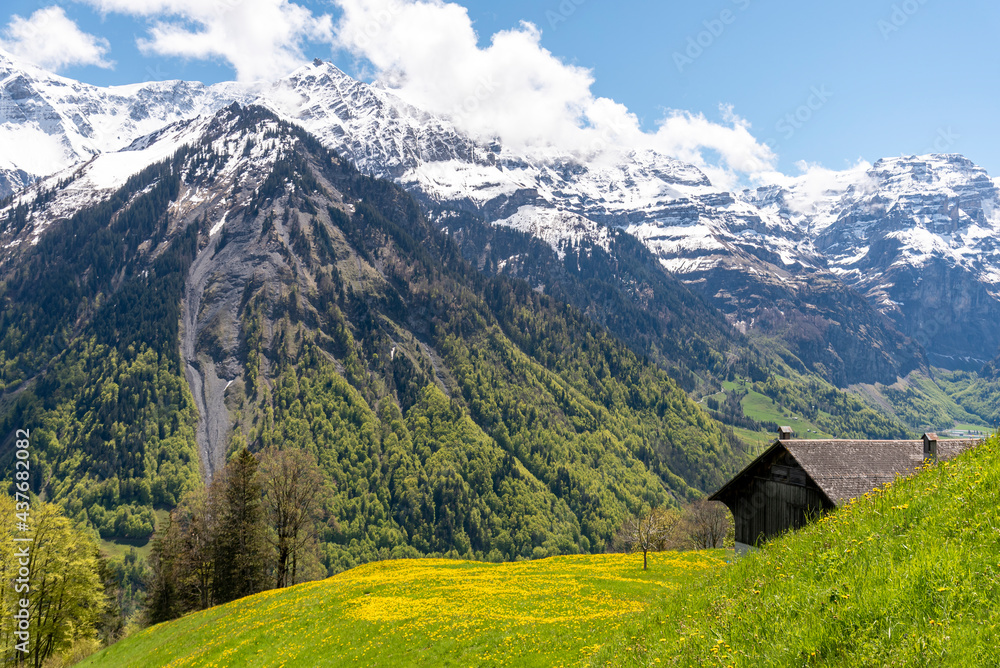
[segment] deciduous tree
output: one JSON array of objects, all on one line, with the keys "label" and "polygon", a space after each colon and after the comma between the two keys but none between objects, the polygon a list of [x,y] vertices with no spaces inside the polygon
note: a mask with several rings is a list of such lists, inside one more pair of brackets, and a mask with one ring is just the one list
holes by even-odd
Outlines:
[{"label": "deciduous tree", "polygon": [[[103,587],[98,575],[97,548],[88,535],[74,529],[58,505],[38,502],[32,506],[30,521],[32,541],[29,548],[27,580],[31,590],[19,594],[5,576],[1,590],[5,599],[4,612],[12,614],[19,608],[19,601],[25,597],[29,603],[30,622],[27,661],[38,668],[52,655],[69,649],[77,642],[92,641],[96,634],[96,625],[105,604]],[[16,640],[13,634],[12,617],[2,619],[4,655],[13,657]],[[5,551],[0,569],[4,575],[13,574],[20,568],[17,556]],[[12,541],[9,533],[5,540]]]},{"label": "deciduous tree", "polygon": [[654,508],[641,514],[627,519],[617,535],[618,541],[626,550],[643,553],[643,571],[648,569],[648,552],[663,550],[673,538],[682,520],[681,514],[677,511]]},{"label": "deciduous tree", "polygon": [[324,478],[314,457],[304,450],[272,447],[261,453],[260,473],[264,490],[264,504],[271,529],[269,540],[275,551],[275,587],[280,588],[296,584],[298,562],[301,551],[317,536],[317,527],[323,515]]},{"label": "deciduous tree", "polygon": [[685,509],[684,532],[691,546],[695,549],[710,549],[724,547],[728,533],[732,530],[732,521],[730,512],[722,503],[710,501],[703,499],[695,502]]}]

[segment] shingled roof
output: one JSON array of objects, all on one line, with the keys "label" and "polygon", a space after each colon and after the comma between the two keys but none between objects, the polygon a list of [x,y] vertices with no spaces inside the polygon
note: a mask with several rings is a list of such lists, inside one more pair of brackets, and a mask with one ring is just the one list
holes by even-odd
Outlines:
[{"label": "shingled roof", "polygon": [[907,475],[915,471],[924,461],[923,441],[795,440],[781,443],[835,505],[840,505],[854,498],[861,496],[901,475]]},{"label": "shingled roof", "polygon": [[946,461],[983,442],[983,439],[973,439],[969,440],[939,440],[937,443],[937,456],[940,461]]},{"label": "shingled roof", "polygon": [[[892,441],[861,440],[777,440],[770,448],[710,498],[718,500],[724,497],[727,490],[760,462],[771,455],[778,448],[785,448],[834,505],[841,505],[901,476],[912,474],[924,460],[924,440]],[[980,440],[937,440],[937,456],[939,460],[947,460],[977,444]]]}]

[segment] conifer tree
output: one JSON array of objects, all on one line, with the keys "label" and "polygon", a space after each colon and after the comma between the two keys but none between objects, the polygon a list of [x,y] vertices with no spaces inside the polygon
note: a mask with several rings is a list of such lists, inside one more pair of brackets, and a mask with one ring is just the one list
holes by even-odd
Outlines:
[{"label": "conifer tree", "polygon": [[212,598],[214,587],[216,544],[218,537],[217,519],[222,489],[218,482],[208,490],[194,490],[187,495],[177,513],[182,536],[180,546],[180,566],[183,572],[183,585],[187,604],[194,609],[206,609],[215,604]]},{"label": "conifer tree", "polygon": [[223,474],[218,510],[218,531],[215,543],[215,569],[213,585],[215,603],[223,603],[253,594],[266,589],[265,578],[267,553],[266,530],[262,485],[259,476],[257,458],[244,447],[228,464]]},{"label": "conifer tree", "polygon": [[157,535],[154,540],[150,556],[150,564],[153,574],[146,602],[146,612],[147,620],[151,625],[177,618],[184,612],[181,602],[181,597],[177,584],[180,573],[179,565],[181,536],[176,520],[176,510],[170,516],[169,522],[165,530]]}]

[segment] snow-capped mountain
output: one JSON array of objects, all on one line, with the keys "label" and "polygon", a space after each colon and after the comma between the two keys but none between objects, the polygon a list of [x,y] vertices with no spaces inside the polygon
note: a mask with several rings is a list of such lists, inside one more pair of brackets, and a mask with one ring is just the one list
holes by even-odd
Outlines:
[{"label": "snow-capped mountain", "polygon": [[493,222],[536,234],[558,250],[567,243],[602,243],[607,237],[607,226],[624,226],[638,217],[651,216],[679,198],[719,193],[702,173],[692,166],[651,151],[627,154],[616,161],[584,162],[570,154],[533,155],[511,149],[497,140],[477,140],[462,133],[452,122],[421,111],[379,86],[360,83],[327,62],[315,61],[264,91],[257,102],[302,125],[329,147],[351,158],[362,172],[394,180],[419,196],[429,207],[475,211]]},{"label": "snow-capped mountain", "polygon": [[[186,277],[180,312],[180,356],[199,416],[196,436],[204,474],[209,480],[225,461],[225,449],[232,427],[225,401],[227,389],[241,376],[237,335],[224,335],[212,346],[203,343],[220,321],[232,317],[253,280],[259,288],[293,275],[274,240],[288,237],[287,221],[271,221],[271,229],[250,234],[246,228],[266,217],[260,210],[275,205],[269,180],[277,164],[302,148],[294,127],[260,108],[231,105],[211,115],[176,122],[137,140],[123,150],[99,154],[80,166],[71,167],[42,182],[38,191],[46,194],[31,201],[38,208],[20,230],[5,228],[3,237],[13,239],[0,250],[0,273],[18,268],[20,247],[39,243],[50,228],[84,230],[79,243],[103,234],[120,236],[116,255],[104,246],[104,256],[85,271],[117,270],[117,282],[141,265],[146,276],[155,271],[155,261],[173,248],[177,239],[194,231],[201,241]],[[92,212],[105,206],[104,216],[117,221],[135,204],[139,219],[153,207],[144,197],[157,189],[167,190],[163,183],[173,183],[173,190],[158,214],[160,222],[144,232],[113,225],[94,234],[93,221],[100,213],[75,224],[65,220],[82,209]],[[337,194],[327,192],[334,205],[342,205]],[[132,176],[146,174],[137,184]],[[229,324],[227,333],[239,327]]]},{"label": "snow-capped mountain", "polygon": [[[899,241],[900,255],[895,261],[921,267],[934,257],[944,258],[970,271],[978,271],[983,264],[997,264],[1000,258],[984,239],[994,236],[1000,223],[1000,189],[985,171],[960,155],[931,155],[882,159],[873,166],[841,172],[830,186],[817,193],[806,176],[787,188],[769,188],[740,194],[744,200],[756,206],[764,216],[791,223],[793,228],[804,232],[811,243],[804,253],[823,256],[832,270],[847,278],[861,278],[870,267],[884,268],[884,259],[872,251],[871,245],[890,240]],[[979,278],[992,284],[999,278],[983,272]]]},{"label": "snow-capped mountain", "polygon": [[958,154],[882,159],[871,167],[844,172],[827,190],[807,198],[800,192],[810,187],[806,178],[788,189],[765,189],[743,194],[745,200],[757,206],[765,218],[780,220],[801,239],[796,258],[799,262],[821,261],[828,270],[862,293],[903,332],[920,342],[938,365],[978,365],[992,356],[1000,341],[990,324],[1000,313],[1000,249],[996,240],[1000,229],[1000,189],[985,171]]},{"label": "snow-capped mountain", "polygon": [[[598,243],[607,236],[606,225],[623,226],[658,215],[680,198],[721,194],[698,169],[654,152],[633,153],[614,163],[583,164],[571,155],[542,157],[519,154],[496,142],[477,141],[459,132],[451,122],[418,110],[379,86],[356,81],[331,64],[315,61],[272,85],[219,84],[212,86],[177,81],[104,88],[83,84],[19,63],[0,51],[0,134],[5,148],[0,165],[0,196],[19,190],[41,176],[49,176],[102,154],[128,148],[132,142],[173,122],[207,115],[232,102],[256,102],[305,127],[326,145],[351,158],[363,173],[394,179],[431,204],[478,211],[495,222],[538,234],[555,247],[585,240]],[[142,167],[140,154],[130,151],[128,157],[116,161],[124,170]]]},{"label": "snow-capped mountain", "polygon": [[[254,102],[301,126],[366,173],[395,180],[416,195],[441,227],[448,227],[458,211],[528,233],[544,241],[562,257],[568,249],[609,248],[612,235],[624,232],[638,237],[668,271],[706,295],[739,330],[781,336],[800,359],[838,384],[892,380],[925,363],[924,350],[936,364],[965,367],[993,357],[1000,344],[1000,335],[989,332],[982,316],[1000,315],[1000,257],[994,242],[1000,219],[997,182],[961,155],[890,159],[816,180],[808,174],[788,184],[732,194],[716,187],[697,168],[653,151],[607,154],[588,160],[569,154],[535,154],[505,146],[500,140],[467,136],[451,121],[416,109],[380,85],[358,82],[332,65],[317,60],[273,84],[246,85],[157,82],[110,88],[89,86],[20,65],[0,53],[0,137],[6,150],[0,156],[0,193],[17,191],[38,177],[54,175],[37,192],[71,176],[77,199],[59,198],[62,206],[107,192],[132,174],[198,134],[192,124],[228,104]],[[37,218],[66,216],[69,210],[53,209]]]},{"label": "snow-capped mountain", "polygon": [[123,148],[142,136],[158,130],[175,121],[213,113],[226,104],[254,96],[246,87],[228,83],[211,86],[180,81],[154,81],[138,84],[101,88],[52,74],[31,65],[19,62],[0,49],[0,198],[10,194],[38,179],[87,160],[98,154]]}]

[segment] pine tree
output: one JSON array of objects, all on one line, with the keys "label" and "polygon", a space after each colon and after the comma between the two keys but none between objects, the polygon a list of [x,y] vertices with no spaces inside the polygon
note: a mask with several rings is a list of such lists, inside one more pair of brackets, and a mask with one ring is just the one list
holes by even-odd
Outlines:
[{"label": "pine tree", "polygon": [[244,448],[230,461],[223,474],[215,549],[214,599],[216,603],[224,603],[265,590],[265,570],[267,551],[265,515],[262,498],[263,492],[258,470],[258,463],[254,455]]},{"label": "pine tree", "polygon": [[147,621],[152,625],[177,618],[184,612],[181,601],[181,596],[178,590],[179,563],[181,535],[176,522],[176,511],[171,514],[166,530],[158,534],[154,540],[150,557],[150,564],[153,573],[146,604]]}]

